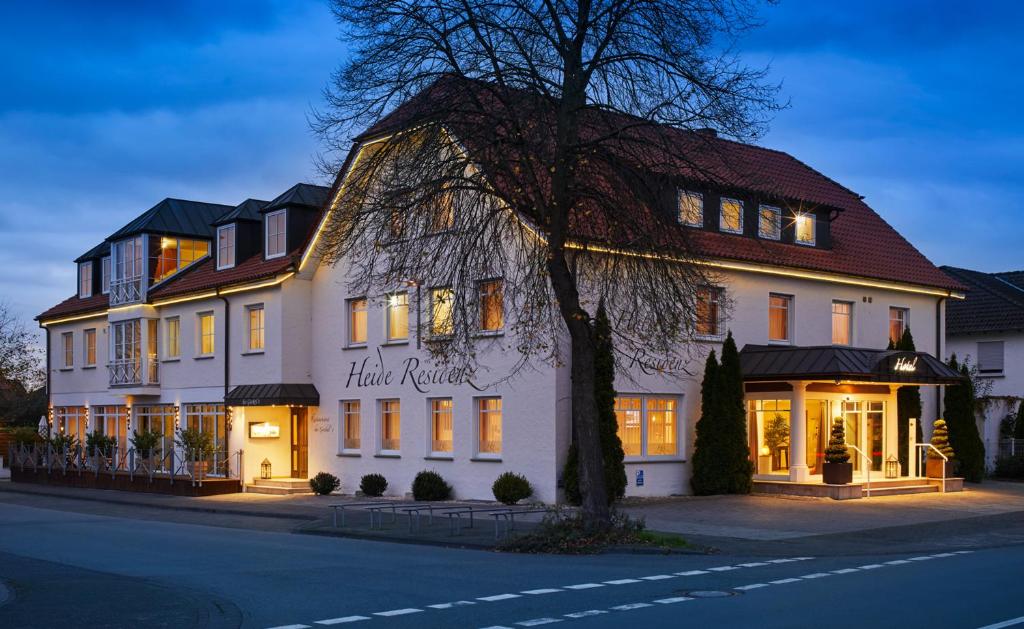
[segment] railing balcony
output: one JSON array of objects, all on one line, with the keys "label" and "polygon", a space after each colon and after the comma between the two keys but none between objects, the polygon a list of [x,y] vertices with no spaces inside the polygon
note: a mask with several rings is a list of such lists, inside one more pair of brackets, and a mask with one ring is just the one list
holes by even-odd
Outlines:
[{"label": "railing balcony", "polygon": [[136,359],[115,360],[108,363],[109,381],[109,386],[142,386],[159,384],[159,364],[154,356],[144,360]]},{"label": "railing balcony", "polygon": [[110,283],[109,299],[111,306],[141,302],[142,296],[142,277],[136,277],[134,278],[112,279]]}]

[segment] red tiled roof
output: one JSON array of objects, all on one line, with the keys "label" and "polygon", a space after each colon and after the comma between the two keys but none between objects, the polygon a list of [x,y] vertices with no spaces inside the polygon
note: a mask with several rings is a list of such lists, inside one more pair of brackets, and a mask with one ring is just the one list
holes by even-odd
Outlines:
[{"label": "red tiled roof", "polygon": [[211,256],[178,276],[171,278],[168,282],[150,290],[148,294],[151,299],[161,299],[233,285],[271,278],[290,269],[303,249],[298,249],[287,256],[264,261],[262,254],[256,254],[231,269],[216,270],[215,259]]},{"label": "red tiled roof", "polygon": [[76,294],[40,314],[35,318],[38,320],[43,320],[82,314],[97,310],[106,310],[109,300],[108,295],[102,294],[92,296],[92,297],[81,299]]}]

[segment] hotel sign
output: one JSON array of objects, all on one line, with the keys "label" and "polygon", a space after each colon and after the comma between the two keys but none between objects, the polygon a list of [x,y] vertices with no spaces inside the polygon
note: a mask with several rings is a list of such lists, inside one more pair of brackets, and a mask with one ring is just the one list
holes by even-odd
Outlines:
[{"label": "hotel sign", "polygon": [[248,425],[250,439],[261,439],[278,438],[280,435],[280,428],[279,424],[268,422],[257,423],[253,422]]},{"label": "hotel sign", "polygon": [[911,358],[905,357],[899,357],[896,362],[893,368],[894,371],[906,373],[915,373],[917,369],[918,357],[916,356]]}]

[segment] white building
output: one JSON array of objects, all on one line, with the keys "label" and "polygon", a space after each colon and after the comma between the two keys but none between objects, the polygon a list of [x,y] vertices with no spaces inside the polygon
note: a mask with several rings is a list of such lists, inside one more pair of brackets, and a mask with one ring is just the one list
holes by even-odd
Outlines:
[{"label": "white building", "polygon": [[[95,428],[116,436],[124,448],[132,431],[144,427],[162,432],[169,451],[175,426],[199,426],[213,433],[225,459],[243,450],[241,477],[251,487],[267,459],[275,477],[304,478],[323,470],[341,477],[343,492],[355,491],[362,475],[375,471],[387,477],[390,494],[405,494],[418,470],[434,469],[447,479],[459,498],[490,499],[492,481],[505,470],[527,475],[541,501],[558,501],[560,476],[571,437],[568,367],[537,364],[492,387],[465,371],[433,365],[421,342],[431,289],[425,286],[384,287],[370,295],[346,291],[346,265],[320,264],[315,245],[337,191],[300,183],[271,202],[248,200],[235,207],[166,199],[79,259],[79,293],[38,316],[47,333],[50,393],[55,429],[81,436]],[[942,323],[947,300],[959,297],[960,286],[936,268],[855,194],[784,153],[712,138],[722,151],[740,151],[758,166],[757,182],[715,187],[696,179],[679,181],[678,203],[665,208],[694,238],[722,283],[703,292],[700,311],[701,346],[687,366],[692,376],[666,375],[657,356],[636,356],[619,364],[617,414],[627,459],[628,495],[662,496],[688,493],[703,357],[731,331],[743,352],[751,449],[758,481],[820,485],[821,461],[832,417],[845,418],[858,478],[874,471],[876,480],[898,452],[895,391],[904,384],[938,385],[951,376],[933,356],[944,356]],[[501,279],[479,278],[482,371],[499,376],[513,364],[515,341],[507,331]],[[884,347],[908,325],[913,329],[920,353],[885,352]],[[936,396],[924,392],[924,422],[937,417]],[[376,137],[371,133],[352,149],[356,153]],[[728,298],[728,315],[718,306]]]}]

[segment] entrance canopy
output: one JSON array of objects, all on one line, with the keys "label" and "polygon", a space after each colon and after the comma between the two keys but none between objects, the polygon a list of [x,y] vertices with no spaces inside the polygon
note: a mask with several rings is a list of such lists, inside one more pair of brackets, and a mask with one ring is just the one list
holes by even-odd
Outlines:
[{"label": "entrance canopy", "polygon": [[261,406],[284,405],[319,406],[319,393],[313,384],[288,384],[276,383],[272,384],[240,385],[233,388],[226,397],[225,404],[229,406]]},{"label": "entrance canopy", "polygon": [[796,381],[800,380],[848,382],[885,383],[916,385],[935,385],[958,384],[962,382],[962,376],[934,357],[924,352],[885,350],[832,346],[804,347],[745,345],[739,354],[744,382]]}]

